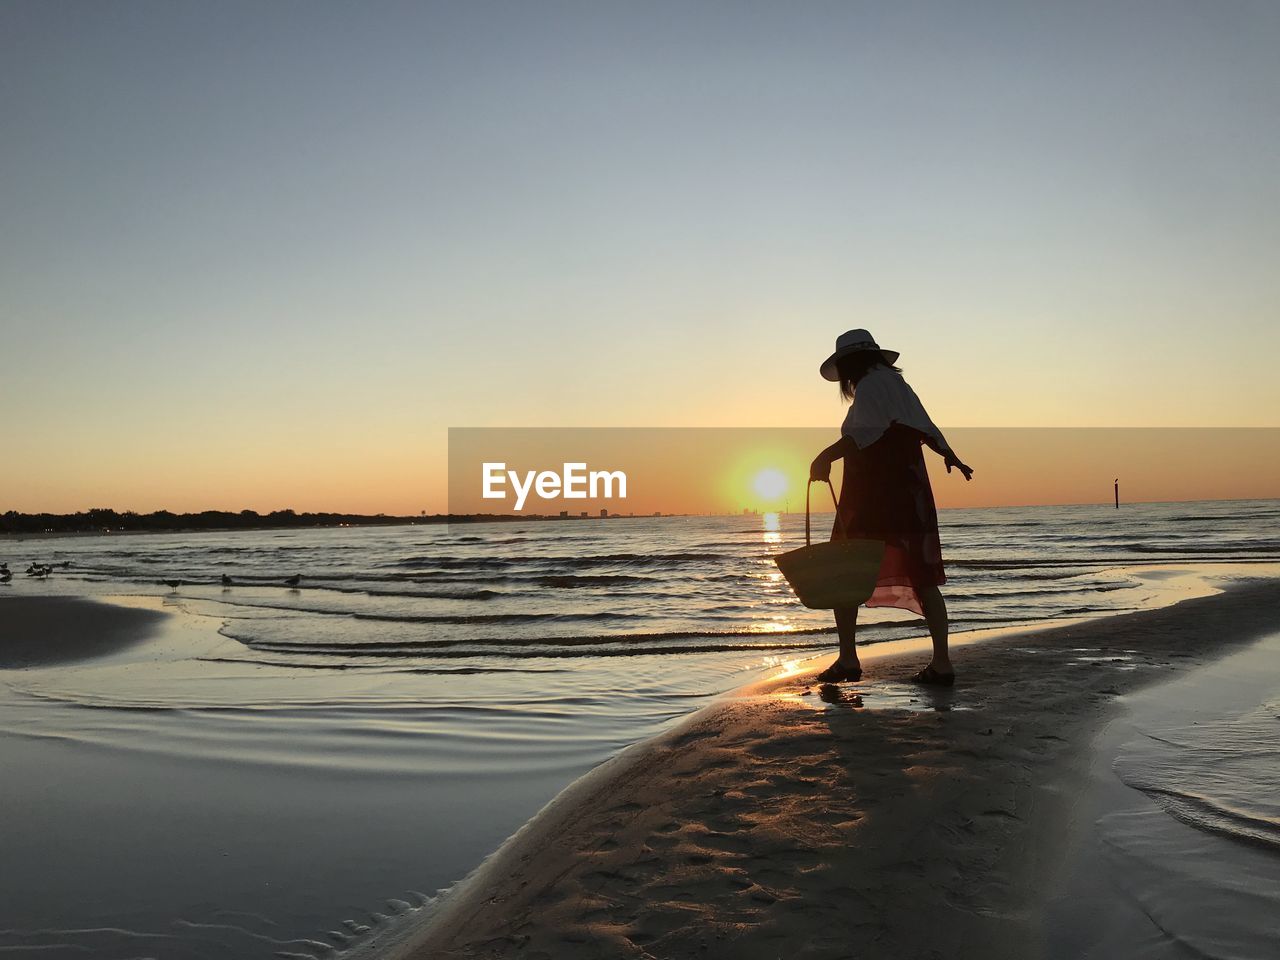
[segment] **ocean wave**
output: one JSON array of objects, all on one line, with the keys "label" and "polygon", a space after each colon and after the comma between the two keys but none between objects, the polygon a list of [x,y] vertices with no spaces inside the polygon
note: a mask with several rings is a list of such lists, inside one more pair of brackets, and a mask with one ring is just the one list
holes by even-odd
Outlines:
[{"label": "ocean wave", "polygon": [[602,622],[641,619],[644,614],[613,611],[585,612],[572,611],[537,613],[518,612],[487,614],[388,614],[354,611],[347,614],[357,620],[430,624],[507,624],[573,622],[577,621]]},{"label": "ocean wave", "polygon": [[667,567],[698,563],[720,563],[750,558],[723,550],[718,552],[631,553],[568,556],[528,555],[497,557],[425,556],[408,557],[387,566],[415,569],[499,569],[509,567],[559,565],[574,569],[607,566]]},{"label": "ocean wave", "polygon": [[[607,634],[596,633],[522,637],[418,637],[402,639],[366,639],[358,637],[339,642],[264,638],[261,632],[237,622],[223,627],[222,634],[253,649],[310,654],[347,654],[359,656],[377,656],[397,651],[405,655],[431,656],[506,655],[549,655],[557,649],[623,647],[635,653],[661,643],[673,650],[704,649],[727,649],[785,648],[795,646],[794,638],[827,636],[835,633],[835,623],[787,630],[749,629],[708,630],[693,628],[662,631]],[[923,619],[905,619],[870,623],[858,626],[860,637],[873,636],[865,642],[874,642],[882,635],[901,636],[922,631],[927,625]],[[1036,622],[1040,616],[1005,616],[998,618],[955,619],[952,624],[972,629],[1022,622]],[[754,641],[744,647],[737,643],[747,639]]]},{"label": "ocean wave", "polygon": [[[1267,539],[1219,545],[1206,544],[1199,540],[1187,544],[1185,553],[1177,553],[1180,559],[1212,556],[1217,557],[1239,555],[1249,555],[1249,559],[1259,559],[1253,554],[1271,554],[1267,559],[1280,558],[1280,539]],[[1133,544],[1128,548],[1137,553],[1175,553],[1182,544],[1164,542],[1160,544]]]},{"label": "ocean wave", "polygon": [[947,521],[944,513],[939,519],[939,526],[942,531],[957,529],[1021,528],[1032,527],[1039,527],[1047,525],[1045,521],[1033,520],[1009,522],[1003,522],[996,520],[972,521]]},{"label": "ocean wave", "polygon": [[956,600],[984,600],[993,599],[1013,601],[1020,601],[1029,598],[1052,596],[1070,596],[1083,593],[1105,593],[1132,588],[1134,584],[1130,582],[1096,583],[1091,582],[1071,586],[1031,588],[1013,585],[1004,591],[969,591],[962,588],[954,590],[949,596]]},{"label": "ocean wave", "polygon": [[1168,813],[1181,822],[1206,832],[1280,853],[1280,824],[1264,816],[1253,816],[1211,796],[1166,786],[1144,785],[1127,780],[1125,781],[1152,798]]},{"label": "ocean wave", "polygon": [[1128,744],[1113,763],[1116,772],[1125,784],[1147,795],[1169,815],[1188,825],[1219,836],[1280,852],[1280,801],[1280,746],[1274,729],[1280,706],[1271,701],[1240,717],[1206,720],[1191,726],[1148,734]]},{"label": "ocean wave", "polygon": [[581,575],[565,574],[563,575],[545,575],[528,578],[529,583],[541,586],[564,589],[598,586],[613,586],[624,584],[655,582],[652,578],[628,575]]},{"label": "ocean wave", "polygon": [[[523,647],[476,650],[431,649],[430,656],[434,658],[457,658],[490,657],[517,659],[613,657],[622,656],[670,655],[695,653],[824,649],[830,647],[830,643],[809,642],[713,643],[651,645],[644,644],[622,647],[599,645],[588,647],[554,647],[534,650]],[[309,653],[363,657],[416,658],[424,656],[424,649],[406,644],[385,646],[379,649],[371,649],[366,645],[355,647],[338,644],[329,648],[307,649],[305,645],[297,646],[268,642],[252,643],[253,649],[276,653],[299,654]],[[758,634],[761,638],[780,635]]]},{"label": "ocean wave", "polygon": [[504,592],[491,589],[457,590],[429,590],[423,591],[368,588],[357,589],[329,587],[337,592],[361,594],[369,596],[403,597],[414,599],[431,599],[469,601],[485,601],[492,600],[508,595]]},{"label": "ocean wave", "polygon": [[[325,664],[309,660],[304,663],[297,661],[277,661],[244,657],[197,657],[201,662],[245,664],[256,666],[270,666],[288,668],[304,666],[308,669],[329,669],[347,671],[381,671],[386,669],[377,665],[342,663]],[[487,666],[446,667],[397,667],[395,672],[429,675],[460,675],[518,673],[563,673],[563,669],[553,668]]]},{"label": "ocean wave", "polygon": [[[254,650],[280,654],[396,658],[464,659],[469,658],[505,658],[514,660],[672,655],[707,653],[795,651],[831,649],[831,640],[792,640],[787,638],[836,633],[834,625],[828,629],[737,635],[728,633],[707,635],[694,632],[671,637],[688,636],[687,643],[661,642],[661,634],[650,635],[652,639],[637,640],[639,636],[611,638],[568,638],[582,643],[532,647],[507,638],[490,649],[474,641],[455,641],[457,647],[442,647],[430,641],[375,644],[312,644],[277,641],[243,641]],[[892,640],[894,635],[862,641],[867,645]],[[708,636],[731,638],[708,643]]]},{"label": "ocean wave", "polygon": [[[641,643],[682,639],[700,640],[754,638],[781,638],[829,634],[835,631],[834,623],[828,626],[781,631],[754,629],[730,630],[700,630],[696,629],[609,634],[587,634],[532,637],[487,637],[465,638],[456,637],[422,638],[407,640],[367,640],[356,638],[351,641],[338,643],[284,640],[263,640],[236,626],[222,628],[225,635],[256,649],[264,649],[269,645],[302,652],[320,652],[376,651],[382,649],[415,649],[422,653],[462,647],[479,649],[505,647],[539,649],[560,647],[609,645],[623,643]],[[891,623],[866,625],[859,630],[883,629],[895,626],[922,625],[924,621],[903,621]]]}]

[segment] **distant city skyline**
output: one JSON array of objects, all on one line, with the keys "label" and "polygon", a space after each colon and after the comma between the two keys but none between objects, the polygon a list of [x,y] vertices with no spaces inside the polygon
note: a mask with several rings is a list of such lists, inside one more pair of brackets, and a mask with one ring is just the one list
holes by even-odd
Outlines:
[{"label": "distant city skyline", "polygon": [[[821,426],[835,436],[844,408],[816,368],[842,330],[866,326],[891,349],[942,426],[1280,426],[1280,279],[1274,265],[1280,241],[1280,4],[1154,0],[1114,3],[422,3],[83,2],[11,0],[0,7],[0,210],[0,377],[4,390],[0,511],[280,509],[409,514],[446,510],[449,426]],[[1045,477],[1028,475],[1023,500],[1045,499]],[[976,456],[975,491],[997,482]]]}]

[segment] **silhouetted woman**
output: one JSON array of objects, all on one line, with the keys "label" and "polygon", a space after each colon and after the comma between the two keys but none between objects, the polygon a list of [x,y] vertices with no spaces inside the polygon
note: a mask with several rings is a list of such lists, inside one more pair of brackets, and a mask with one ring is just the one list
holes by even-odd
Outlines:
[{"label": "silhouetted woman", "polygon": [[[933,660],[912,679],[920,683],[951,686],[955,676],[949,657],[947,609],[939,587],[945,581],[936,510],[921,447],[926,445],[944,458],[948,474],[954,466],[969,480],[973,471],[956,456],[894,363],[900,354],[881,349],[867,331],[858,328],[838,337],[835,352],[819,368],[824,379],[839,382],[842,395],[852,402],[838,441],[821,452],[811,466],[811,480],[827,480],[834,460],[844,459],[843,479],[832,537],[883,540],[886,547],[876,586],[866,606],[896,606],[925,617],[933,642]],[[823,683],[861,679],[861,669],[856,648],[857,607],[834,610],[840,644],[839,658],[815,678]]]}]

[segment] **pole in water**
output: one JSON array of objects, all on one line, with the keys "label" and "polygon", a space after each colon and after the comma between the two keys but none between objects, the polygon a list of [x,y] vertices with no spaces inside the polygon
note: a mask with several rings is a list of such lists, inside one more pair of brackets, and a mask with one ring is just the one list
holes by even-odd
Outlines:
[{"label": "pole in water", "polygon": [[1119,482],[1117,477],[1114,484],[1115,504],[1115,508],[1118,509],[1119,507]]}]

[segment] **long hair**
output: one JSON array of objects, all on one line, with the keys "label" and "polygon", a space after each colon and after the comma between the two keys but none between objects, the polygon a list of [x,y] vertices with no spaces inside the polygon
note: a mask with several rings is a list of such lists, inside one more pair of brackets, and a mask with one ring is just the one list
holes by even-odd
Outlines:
[{"label": "long hair", "polygon": [[901,369],[885,362],[883,356],[879,351],[866,350],[852,353],[840,358],[836,364],[839,377],[839,387],[842,398],[847,402],[853,400],[857,383],[873,368],[882,366],[901,374]]}]

